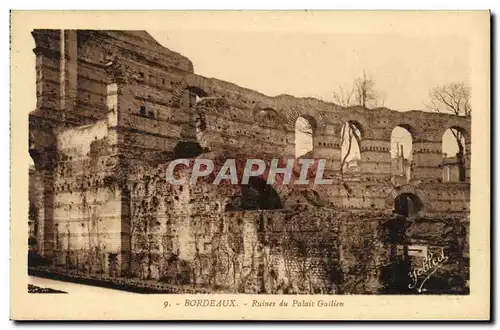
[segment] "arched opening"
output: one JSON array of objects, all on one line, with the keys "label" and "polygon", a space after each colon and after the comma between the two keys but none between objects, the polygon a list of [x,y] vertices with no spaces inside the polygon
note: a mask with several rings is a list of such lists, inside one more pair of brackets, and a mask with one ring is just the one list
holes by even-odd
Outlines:
[{"label": "arched opening", "polygon": [[314,122],[312,118],[307,118],[303,116],[296,119],[295,126],[295,154],[296,158],[301,157],[313,151],[314,145],[314,134],[315,126]]},{"label": "arched opening", "polygon": [[419,212],[423,209],[423,203],[420,198],[416,195],[411,193],[402,193],[395,198],[394,203],[394,213],[404,216],[406,218],[414,219],[414,218],[418,217]]},{"label": "arched opening", "polygon": [[265,180],[259,177],[250,177],[248,185],[241,185],[241,195],[232,199],[226,206],[225,210],[228,211],[251,210],[282,209],[282,203],[278,193],[272,186],[267,184]]},{"label": "arched opening", "polygon": [[361,140],[363,133],[361,125],[355,121],[348,121],[342,126],[341,131],[341,169],[343,173],[352,171],[356,171],[359,167],[359,162],[361,159]]},{"label": "arched opening", "polygon": [[464,182],[466,178],[465,163],[466,146],[465,141],[465,133],[463,129],[453,127],[446,130],[442,138],[442,155],[443,159],[442,166],[443,177],[442,178],[443,182]]},{"label": "arched opening", "polygon": [[391,176],[393,180],[400,184],[407,184],[411,177],[412,162],[413,158],[412,156],[413,148],[413,139],[410,128],[401,125],[394,128],[391,134],[390,150],[391,158]]},{"label": "arched opening", "polygon": [[384,285],[380,292],[396,294],[410,293],[412,281],[409,274],[413,268],[412,265],[411,253],[415,253],[417,247],[411,245],[411,241],[407,234],[409,228],[424,206],[422,201],[417,195],[407,192],[403,192],[396,196],[394,200],[394,212],[397,216],[390,217],[384,224],[387,231],[385,242],[389,249],[389,258],[390,262],[381,267],[381,280]]}]

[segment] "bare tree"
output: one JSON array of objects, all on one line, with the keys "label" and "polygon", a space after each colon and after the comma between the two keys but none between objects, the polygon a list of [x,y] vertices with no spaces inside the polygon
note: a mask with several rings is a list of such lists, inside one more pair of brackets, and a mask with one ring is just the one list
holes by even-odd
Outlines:
[{"label": "bare tree", "polygon": [[372,77],[366,75],[366,71],[363,71],[363,75],[355,80],[354,87],[354,96],[356,104],[357,105],[361,106],[365,109],[383,106],[384,100],[383,96],[375,90],[375,82]]},{"label": "bare tree", "polygon": [[470,102],[471,94],[471,87],[464,83],[454,83],[450,84],[447,84],[433,88],[430,92],[430,103],[428,104],[428,108],[433,111],[453,114],[457,116],[471,116],[471,110]]},{"label": "bare tree", "polygon": [[366,109],[383,106],[385,101],[382,93],[375,90],[375,80],[367,74],[364,70],[362,76],[355,78],[351,87],[344,88],[339,85],[333,95],[334,102],[344,107],[360,106]]},{"label": "bare tree", "polygon": [[[471,93],[471,87],[464,83],[452,83],[433,88],[430,92],[430,101],[427,107],[432,111],[444,113],[450,113],[457,116],[462,116],[471,117],[471,107],[470,103]],[[464,154],[465,156],[465,143],[463,133],[459,130],[455,128],[450,128],[458,146],[457,160],[459,161],[460,167],[460,181],[463,181],[465,177]]]}]

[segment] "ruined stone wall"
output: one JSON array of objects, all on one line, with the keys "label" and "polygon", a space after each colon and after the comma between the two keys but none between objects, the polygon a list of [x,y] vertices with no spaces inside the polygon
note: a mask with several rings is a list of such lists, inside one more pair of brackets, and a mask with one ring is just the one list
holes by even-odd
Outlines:
[{"label": "ruined stone wall", "polygon": [[30,168],[29,177],[29,212],[30,236],[36,238],[36,248],[38,252],[43,252],[44,230],[44,209],[45,205],[44,200],[44,193],[43,176],[40,172],[33,168]]},{"label": "ruined stone wall", "polygon": [[[30,198],[37,211],[39,251],[58,265],[100,273],[166,281],[170,283],[199,285],[230,291],[261,292],[373,292],[383,287],[379,266],[386,262],[388,247],[381,228],[395,207],[395,199],[402,194],[417,196],[423,204],[419,214],[426,220],[416,226],[415,242],[439,247],[443,238],[442,231],[454,218],[467,225],[470,199],[470,118],[418,111],[398,112],[383,108],[374,109],[348,108],[311,98],[298,98],[287,95],[272,97],[224,81],[195,74],[190,59],[161,46],[144,31],[36,30],[37,109],[30,114],[30,154],[36,164],[30,180]],[[273,186],[281,204],[279,210],[227,210],[228,204],[243,193],[238,186],[215,186],[205,182],[193,185],[172,186],[166,182],[166,166],[175,158],[295,158],[295,122],[300,117],[306,118],[313,127],[313,150],[309,156],[328,160],[325,176],[334,180],[331,186]],[[442,183],[441,140],[447,128],[458,128],[464,135],[466,143],[466,180],[462,183]],[[395,126],[407,128],[413,139],[413,163],[410,182],[391,182],[390,136]],[[341,176],[341,129],[345,122],[352,122],[361,132],[359,169],[352,175]],[[359,269],[362,264],[373,265],[373,269]],[[188,176],[190,171],[180,171],[181,176]]]},{"label": "ruined stone wall", "polygon": [[54,175],[53,230],[54,241],[53,245],[54,263],[73,269],[87,270],[91,272],[109,273],[109,270],[119,275],[119,256],[121,252],[121,191],[120,187],[113,178],[118,165],[118,158],[116,154],[116,131],[109,129],[107,119],[94,124],[65,130],[57,134],[58,160]]},{"label": "ruined stone wall", "polygon": [[[192,64],[182,56],[165,49],[153,57],[151,49],[154,40],[146,35],[141,35],[150,45],[132,46],[137,40],[120,32],[111,31],[99,32],[94,31],[87,47],[82,45],[81,49],[94,57],[100,48],[100,56],[110,57],[114,64],[107,71],[119,83],[118,118],[120,129],[120,146],[122,154],[127,158],[145,158],[160,162],[165,162],[180,155],[178,151],[187,148],[186,142],[198,145],[193,152],[185,151],[190,156],[195,156],[201,152],[222,152],[229,158],[242,149],[249,154],[294,157],[294,125],[297,118],[303,116],[312,122],[314,129],[314,147],[313,156],[327,158],[327,177],[335,177],[340,167],[340,137],[342,125],[348,121],[354,122],[361,131],[361,155],[359,180],[371,183],[365,187],[354,182],[349,184],[350,192],[337,186],[337,194],[330,194],[336,205],[357,208],[384,208],[383,200],[390,192],[391,178],[390,135],[394,127],[401,126],[409,130],[413,138],[413,152],[414,164],[410,181],[416,184],[427,183],[439,184],[442,180],[441,140],[446,129],[453,127],[462,130],[466,139],[467,149],[470,154],[470,119],[456,116],[412,111],[402,113],[383,108],[370,110],[358,108],[343,108],[333,104],[309,98],[297,98],[286,95],[270,97],[221,80],[199,76],[192,73]],[[453,186],[459,190],[466,186]],[[144,53],[144,58],[137,55]],[[470,168],[470,161],[465,165]]]},{"label": "ruined stone wall", "polygon": [[[145,32],[70,30],[34,30],[33,34],[36,45],[37,97],[37,109],[30,114],[30,154],[34,160],[36,169],[33,178],[38,178],[36,195],[43,195],[43,203],[38,208],[42,213],[39,218],[41,228],[40,235],[41,244],[40,251],[50,259],[55,244],[56,250],[80,248],[81,243],[75,243],[75,248],[67,248],[68,239],[61,242],[60,237],[68,236],[67,227],[72,235],[82,237],[86,235],[82,228],[70,228],[63,224],[73,217],[76,223],[78,219],[92,217],[81,213],[92,213],[97,222],[102,222],[105,217],[109,223],[101,227],[99,233],[105,235],[112,234],[106,249],[121,254],[123,249],[128,250],[127,246],[121,246],[121,234],[127,236],[128,229],[121,219],[128,217],[127,209],[122,210],[123,200],[129,197],[119,195],[125,167],[118,154],[126,155],[124,151],[119,151],[126,139],[124,127],[119,135],[117,128],[120,109],[125,111],[126,99],[118,96],[127,92],[124,84],[131,75],[146,82],[146,89],[155,90],[168,99],[172,83],[179,80],[185,70],[192,72],[192,63],[183,56],[165,49],[158,44]],[[58,252],[58,263],[66,263],[62,254]],[[158,68],[165,70],[162,76],[158,75]],[[65,228],[61,232],[60,221]],[[119,255],[115,262],[121,263]],[[108,189],[114,190],[110,196]]]},{"label": "ruined stone wall", "polygon": [[[131,246],[130,253],[131,257],[130,272],[133,276],[191,283],[201,281],[202,273],[195,278],[192,262],[200,258],[211,249],[211,245],[215,240],[214,235],[225,228],[220,201],[224,198],[216,195],[218,187],[209,184],[189,185],[172,185],[166,181],[166,168],[168,164],[152,165],[142,161],[136,160],[129,163],[129,170],[127,178],[131,193],[130,198],[130,232]],[[180,174],[186,176],[188,172]]]},{"label": "ruined stone wall", "polygon": [[188,239],[193,239],[187,235],[189,220],[189,187],[169,185],[166,181],[166,164],[155,166],[136,160],[128,164],[127,183],[130,189],[129,210],[130,232],[129,236],[130,244],[130,264],[129,275],[145,279],[150,278],[160,279],[171,274],[178,274],[170,269],[177,260],[180,254],[186,254],[190,247]]},{"label": "ruined stone wall", "polygon": [[[367,230],[370,237],[374,237],[376,225],[381,221],[381,217],[373,219],[365,212],[366,221],[371,224],[367,227],[358,224],[359,214],[344,210],[314,206],[302,193],[290,191],[286,196],[286,203],[281,210],[226,211],[224,205],[235,195],[240,193],[237,186],[217,186],[204,181],[194,185],[173,186],[165,182],[165,164],[150,167],[144,162],[136,161],[130,168],[128,179],[131,185],[131,276],[146,279],[156,279],[177,284],[188,284],[235,292],[265,292],[269,293],[284,292],[337,292],[344,281],[341,273],[338,248],[342,243],[346,264],[355,264],[361,253],[353,253],[360,243],[344,242],[341,237],[351,237],[353,232]],[[378,278],[374,275],[361,278],[365,289],[377,286]],[[365,232],[360,232],[356,237],[364,237]],[[189,171],[181,174],[186,178]]]}]

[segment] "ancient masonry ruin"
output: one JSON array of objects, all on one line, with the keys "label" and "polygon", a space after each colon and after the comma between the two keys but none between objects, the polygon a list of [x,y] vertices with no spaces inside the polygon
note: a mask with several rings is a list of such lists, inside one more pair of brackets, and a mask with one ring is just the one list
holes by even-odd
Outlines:
[{"label": "ancient masonry ruin", "polygon": [[[429,250],[450,255],[450,262],[439,271],[450,273],[436,279],[438,287],[461,291],[468,279],[468,239],[470,176],[470,118],[418,111],[398,112],[386,108],[364,109],[357,107],[345,108],[315,99],[281,95],[272,97],[220,80],[197,75],[189,59],[160,45],[147,33],[142,31],[36,30],[32,33],[36,42],[37,108],[29,114],[29,153],[35,164],[30,170],[30,246],[49,266],[70,272],[120,278],[155,279],[162,282],[234,292],[257,293],[370,293],[405,291],[410,265],[418,265]],[[313,127],[313,157],[328,159],[325,176],[334,180],[333,185],[309,186],[267,185],[259,180],[248,186],[199,184],[174,186],[166,183],[165,168],[175,158],[196,158],[223,159],[257,154],[260,158],[295,157],[295,122],[300,117],[307,119]],[[460,182],[443,182],[442,135],[450,127],[461,131],[466,139],[465,179]],[[409,180],[395,180],[391,173],[390,134],[396,125],[410,130],[413,140],[413,163]],[[353,123],[361,132],[359,168],[355,175],[343,177],[339,175],[341,153],[340,130],[346,122]]]}]

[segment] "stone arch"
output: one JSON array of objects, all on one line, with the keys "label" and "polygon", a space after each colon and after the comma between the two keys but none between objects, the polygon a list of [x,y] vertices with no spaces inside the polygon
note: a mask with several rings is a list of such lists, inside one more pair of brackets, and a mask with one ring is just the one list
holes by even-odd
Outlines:
[{"label": "stone arch", "polygon": [[419,113],[415,113],[415,111],[411,111],[403,113],[392,113],[385,118],[384,125],[386,129],[384,133],[385,134],[385,138],[390,139],[391,133],[395,127],[401,127],[407,130],[411,135],[413,141],[417,141],[421,140],[422,136],[422,132],[425,132],[425,138],[428,139],[429,137],[429,127],[423,126],[427,124],[420,118]]},{"label": "stone arch", "polygon": [[433,209],[433,208],[427,193],[424,190],[420,189],[413,185],[408,184],[406,185],[400,186],[393,189],[390,194],[386,197],[385,204],[387,208],[393,208],[395,199],[400,195],[406,194],[410,195],[414,195],[418,197],[422,203],[421,210],[426,210],[428,211]]},{"label": "stone arch", "polygon": [[[347,122],[354,123],[360,131],[362,137],[367,137],[371,136],[371,125],[369,121],[367,121],[367,117],[366,113],[362,113],[356,112],[356,108],[349,108],[349,112],[344,112],[340,118],[343,121],[339,122],[341,127]],[[335,134],[341,134],[340,130],[339,132],[335,132]]]},{"label": "stone arch", "polygon": [[[187,80],[183,80],[172,94],[170,102],[172,105],[178,108],[183,107],[192,108],[200,101],[210,95],[198,84],[190,84]],[[182,129],[181,135],[186,136],[194,136],[199,133],[204,131],[207,125],[204,114],[196,110],[195,123],[195,130],[191,132],[192,128],[190,124],[184,125]]]},{"label": "stone arch", "polygon": [[323,204],[327,204],[327,202],[329,199],[329,195],[328,191],[326,187],[322,185],[317,185],[313,188],[309,189],[310,193],[311,191],[315,197]]},{"label": "stone arch", "polygon": [[179,82],[177,88],[173,91],[170,103],[175,106],[180,106],[183,97],[187,91],[190,93],[199,97],[205,97],[209,96],[208,89],[209,91],[209,86],[200,79],[193,76],[188,76],[183,80]]},{"label": "stone arch", "polygon": [[200,97],[205,97],[209,94],[206,92],[201,88],[197,86],[187,86],[185,89],[196,95]]},{"label": "stone arch", "polygon": [[183,104],[188,107],[194,107],[195,104],[199,102],[199,100],[209,95],[203,90],[200,87],[188,85],[182,90],[182,94],[181,97],[179,101],[179,105]]},{"label": "stone arch", "polygon": [[460,117],[456,116],[455,120],[450,120],[444,123],[441,128],[440,136],[441,136],[449,129],[454,129],[458,131],[463,135],[466,142],[466,143],[470,143],[471,139],[470,128],[470,126],[464,125],[465,124],[459,120],[463,118],[464,117]]},{"label": "stone arch", "polygon": [[449,129],[455,130],[461,133],[463,136],[466,144],[470,144],[471,140],[471,137],[469,131],[464,127],[460,125],[450,125],[448,126],[444,126],[443,129],[441,136],[442,137],[446,132]]},{"label": "stone arch", "polygon": [[[342,126],[346,123],[350,123],[351,124],[359,131],[360,135],[360,139],[362,139],[365,135],[365,129],[363,124],[358,120],[353,119],[349,119],[344,122]],[[343,132],[339,132],[340,134]],[[359,140],[358,142],[360,142]]]},{"label": "stone arch", "polygon": [[418,137],[418,132],[416,128],[412,125],[403,123],[397,123],[391,128],[393,129],[397,127],[400,127],[406,129],[410,134],[412,138],[412,141],[415,141]]},{"label": "stone arch", "polygon": [[391,140],[392,139],[392,135],[395,129],[397,128],[401,128],[408,132],[411,138],[412,146],[413,149],[413,143],[417,142],[418,140],[418,132],[414,127],[414,126],[407,124],[396,124],[387,128],[387,139]]},{"label": "stone arch", "polygon": [[451,135],[452,134],[455,143],[458,145],[459,141],[456,141],[457,138],[461,140],[463,139],[463,142],[461,142],[462,146],[465,150],[463,151],[467,152],[465,153],[470,152],[467,147],[470,143],[471,142],[468,136],[468,134],[466,130],[461,127],[457,126],[450,126],[445,129],[440,136],[441,142],[443,142],[444,137],[449,131]]},{"label": "stone arch", "polygon": [[394,200],[394,205],[393,212],[400,215],[404,216],[407,218],[413,218],[418,217],[419,212],[423,209],[423,203],[419,196],[411,193],[401,193],[396,196]]},{"label": "stone arch", "polygon": [[288,111],[288,115],[286,121],[291,130],[294,130],[294,126],[298,118],[301,117],[305,118],[313,123],[315,127],[316,134],[321,133],[326,131],[326,125],[323,117],[320,113],[315,111],[308,108],[293,108]]}]

